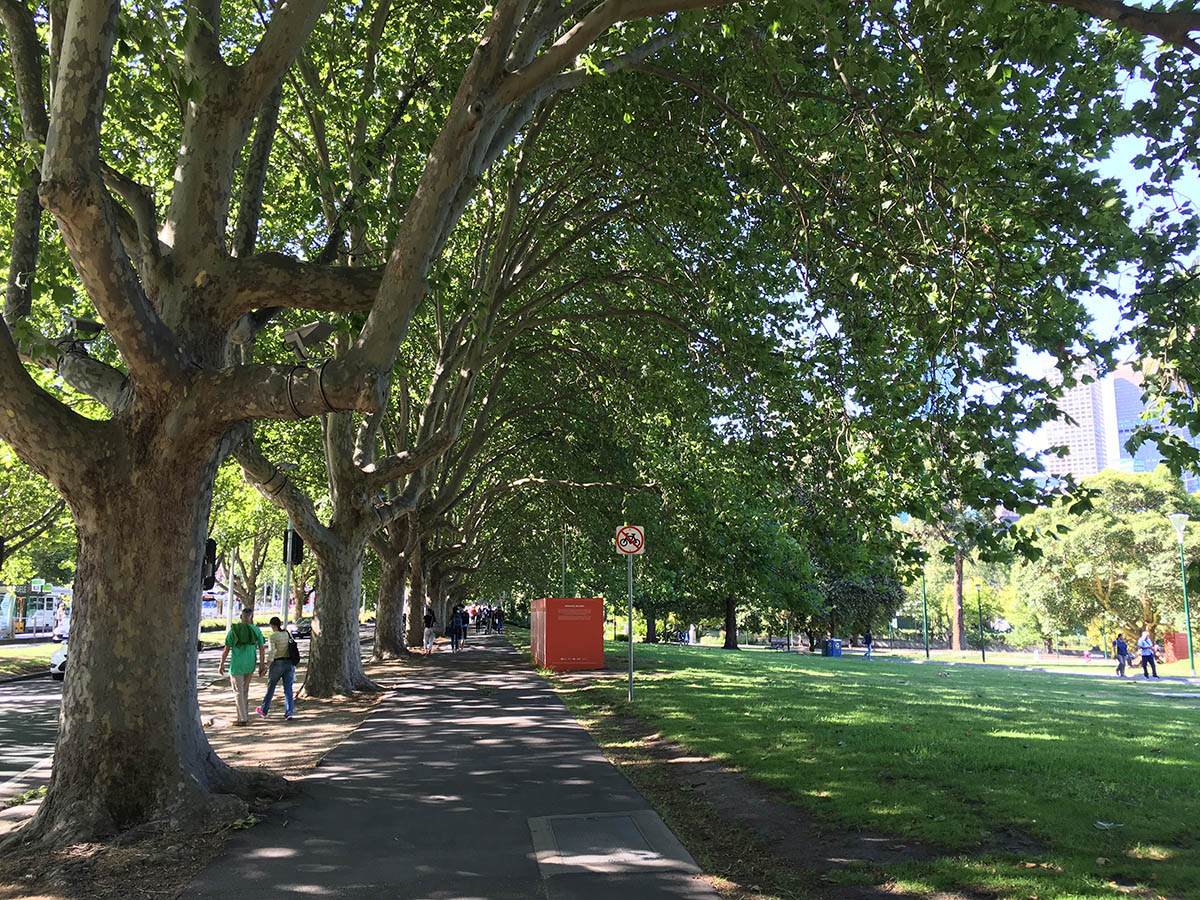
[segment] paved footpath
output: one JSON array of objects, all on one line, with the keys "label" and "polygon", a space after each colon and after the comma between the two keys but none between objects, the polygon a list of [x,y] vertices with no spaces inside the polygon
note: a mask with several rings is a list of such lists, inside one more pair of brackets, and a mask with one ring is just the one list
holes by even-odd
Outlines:
[{"label": "paved footpath", "polygon": [[441,650],[403,672],[377,710],[304,781],[300,794],[272,807],[265,821],[233,838],[224,852],[183,893],[185,900],[231,900],[307,896],[371,900],[715,900],[717,894],[698,878],[695,864],[643,798],[608,761],[554,693],[502,637],[471,634],[467,649],[456,655]]}]

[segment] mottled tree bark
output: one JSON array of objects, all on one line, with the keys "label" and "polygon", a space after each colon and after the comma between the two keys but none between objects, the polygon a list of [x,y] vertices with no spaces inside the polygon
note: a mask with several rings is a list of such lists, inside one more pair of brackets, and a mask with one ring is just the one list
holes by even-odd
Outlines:
[{"label": "mottled tree bark", "polygon": [[175,829],[201,829],[245,810],[243,802],[229,793],[249,793],[251,776],[231,769],[214,754],[202,729],[197,702],[196,636],[200,619],[201,566],[216,455],[191,444],[183,454],[161,452],[172,443],[160,434],[141,454],[127,454],[114,446],[105,464],[87,472],[84,486],[71,494],[79,544],[69,661],[50,789],[32,824],[18,835],[22,842],[42,839],[58,843],[108,834],[164,819]]},{"label": "mottled tree bark", "polygon": [[381,571],[377,604],[374,649],[374,657],[379,660],[407,655],[407,634],[404,626],[409,568],[405,558],[388,554],[380,555]]},{"label": "mottled tree bark", "polygon": [[380,689],[367,677],[362,664],[360,638],[359,607],[362,585],[363,549],[349,546],[333,547],[325,546],[317,556],[319,589],[315,602],[308,665],[303,690],[304,695],[314,697],[346,696]]}]

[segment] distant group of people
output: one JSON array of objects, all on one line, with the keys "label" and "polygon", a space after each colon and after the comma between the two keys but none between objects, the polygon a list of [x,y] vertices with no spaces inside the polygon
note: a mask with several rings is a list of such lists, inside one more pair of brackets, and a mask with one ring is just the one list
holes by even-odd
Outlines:
[{"label": "distant group of people", "polygon": [[[469,628],[473,625],[476,633],[483,631],[487,633],[502,633],[504,621],[503,608],[473,603],[468,605],[456,604],[451,611],[445,631],[451,642],[452,652],[457,652],[466,645]],[[433,652],[438,621],[431,607],[427,606],[424,615],[423,654],[428,655]]]},{"label": "distant group of people", "polygon": [[[1155,645],[1148,631],[1143,632],[1136,645],[1139,651],[1141,664],[1144,678],[1158,678],[1155,657]],[[1129,652],[1128,645],[1122,633],[1118,635],[1113,644],[1114,654],[1117,660],[1116,674],[1120,677],[1126,677],[1126,666],[1132,664],[1132,656]]]},{"label": "distant group of people", "polygon": [[[234,724],[241,726],[249,725],[249,686],[257,665],[258,675],[268,677],[266,692],[261,704],[255,708],[255,714],[266,719],[278,682],[283,681],[286,720],[293,719],[295,710],[293,690],[295,670],[299,660],[299,650],[292,635],[284,629],[278,616],[270,619],[271,635],[266,639],[260,628],[253,623],[253,609],[242,609],[238,622],[233,623],[227,633],[218,672],[225,675],[227,661],[234,691],[237,717]],[[265,657],[269,650],[270,656],[269,665]]]}]

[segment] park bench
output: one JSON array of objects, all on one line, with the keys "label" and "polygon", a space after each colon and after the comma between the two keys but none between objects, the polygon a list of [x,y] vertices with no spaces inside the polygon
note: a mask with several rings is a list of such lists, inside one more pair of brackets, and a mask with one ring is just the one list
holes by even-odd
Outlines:
[{"label": "park bench", "polygon": [[769,643],[770,649],[785,650],[787,649],[788,643],[785,639],[777,638],[770,638]]}]

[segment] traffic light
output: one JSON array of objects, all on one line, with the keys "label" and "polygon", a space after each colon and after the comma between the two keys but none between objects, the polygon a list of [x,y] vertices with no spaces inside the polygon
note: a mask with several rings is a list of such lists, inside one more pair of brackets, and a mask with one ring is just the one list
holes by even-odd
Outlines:
[{"label": "traffic light", "polygon": [[283,560],[285,564],[288,562],[287,549],[287,542],[290,535],[291,545],[291,564],[297,564],[302,562],[304,546],[303,542],[299,534],[293,530],[285,531]]},{"label": "traffic light", "polygon": [[217,558],[217,545],[214,539],[210,538],[206,540],[204,558],[202,564],[202,576],[203,586],[205,590],[210,590],[215,586],[216,580]]}]

